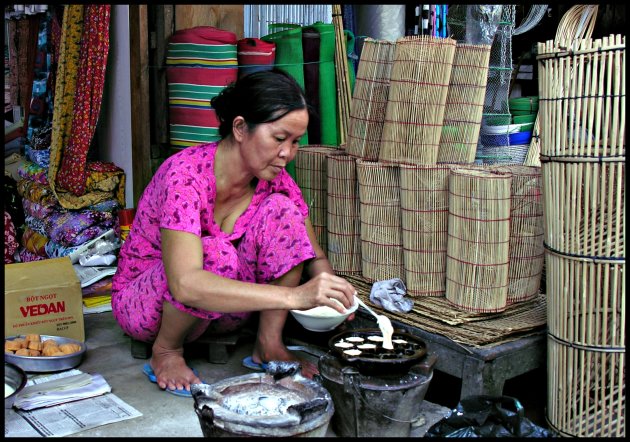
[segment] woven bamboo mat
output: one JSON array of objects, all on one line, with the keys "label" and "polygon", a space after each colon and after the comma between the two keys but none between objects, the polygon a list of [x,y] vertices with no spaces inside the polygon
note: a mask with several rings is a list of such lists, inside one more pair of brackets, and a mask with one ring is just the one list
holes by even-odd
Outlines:
[{"label": "woven bamboo mat", "polygon": [[369,300],[372,284],[361,276],[341,274],[357,289],[359,297],[376,311],[387,316],[391,319],[433,333],[441,334],[458,343],[475,347],[493,346],[518,339],[541,330],[547,324],[546,305],[546,295],[540,294],[535,298],[529,301],[510,305],[501,313],[477,313],[460,310],[451,304],[443,297],[436,298],[430,297],[414,298],[414,307],[409,313],[402,313],[390,312],[378,307]]}]

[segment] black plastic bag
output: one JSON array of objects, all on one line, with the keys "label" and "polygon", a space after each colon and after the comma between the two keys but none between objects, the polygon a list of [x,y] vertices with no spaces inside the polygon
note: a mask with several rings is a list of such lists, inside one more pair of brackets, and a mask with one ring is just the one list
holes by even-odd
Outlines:
[{"label": "black plastic bag", "polygon": [[551,432],[533,423],[528,419],[524,417],[524,409],[520,402],[515,398],[507,396],[498,396],[479,395],[463,398],[449,416],[441,420],[429,428],[424,437],[554,437]]}]

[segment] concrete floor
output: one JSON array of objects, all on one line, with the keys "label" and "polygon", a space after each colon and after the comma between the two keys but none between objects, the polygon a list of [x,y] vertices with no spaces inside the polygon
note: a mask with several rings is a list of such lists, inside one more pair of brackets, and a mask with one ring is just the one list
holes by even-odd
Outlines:
[{"label": "concrete floor", "polygon": [[[204,437],[194,407],[193,399],[180,397],[164,392],[148,380],[141,370],[143,365],[147,360],[133,358],[130,349],[130,340],[121,330],[109,312],[85,316],[86,343],[88,348],[84,359],[77,369],[90,373],[100,373],[112,387],[112,392],[125,402],[141,412],[143,416],[95,428],[74,434],[69,437]],[[203,344],[192,345],[186,348],[186,358],[191,367],[196,368],[205,382],[212,383],[223,379],[253,373],[241,365],[241,360],[252,353],[253,339],[244,338],[239,340],[238,344],[231,349],[227,364],[210,364],[207,359],[207,347],[199,348]],[[412,428],[411,437],[421,437],[432,424],[438,421],[450,411],[448,407],[424,400],[421,416]],[[316,357],[302,352],[301,355],[316,362]],[[326,436],[336,437],[330,425]]]}]

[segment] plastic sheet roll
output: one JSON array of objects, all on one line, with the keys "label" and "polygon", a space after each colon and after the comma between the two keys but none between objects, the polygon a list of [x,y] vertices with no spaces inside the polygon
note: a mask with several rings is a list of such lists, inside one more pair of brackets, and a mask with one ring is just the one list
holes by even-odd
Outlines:
[{"label": "plastic sheet roll", "polygon": [[356,35],[365,36],[380,40],[386,40],[393,41],[405,35],[405,5],[378,5],[355,5],[356,9],[357,30]]},{"label": "plastic sheet roll", "polygon": [[318,22],[310,26],[318,31],[320,35],[319,78],[320,112],[321,130],[321,144],[328,145],[338,145],[337,114],[337,95],[336,80],[334,56],[335,52],[335,29],[333,24]]},{"label": "plastic sheet roll", "polygon": [[304,70],[305,92],[310,105],[315,109],[315,113],[311,111],[308,126],[309,143],[318,145],[321,141],[321,122],[319,72],[320,40],[319,32],[315,29],[306,26],[302,30],[302,41],[304,56]]},{"label": "plastic sheet roll", "polygon": [[[302,42],[302,28],[298,26],[295,28],[277,32],[264,36],[260,39],[266,42],[272,42],[276,44],[276,51],[275,66],[279,69],[283,70],[293,77],[304,90],[304,72],[303,70],[304,62]],[[291,161],[286,168],[287,172],[295,179],[295,161]],[[300,145],[305,145],[309,143],[307,131],[300,140]]]}]

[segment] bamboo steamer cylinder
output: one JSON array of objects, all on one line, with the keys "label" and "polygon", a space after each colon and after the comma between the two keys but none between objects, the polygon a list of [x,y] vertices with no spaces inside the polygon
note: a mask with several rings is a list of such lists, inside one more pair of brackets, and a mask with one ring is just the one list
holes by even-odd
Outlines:
[{"label": "bamboo steamer cylinder", "polygon": [[511,173],[469,168],[453,168],[450,173],[449,186],[448,237],[446,276],[446,299],[452,304],[463,310],[479,312],[499,312],[504,310],[507,304],[509,260],[510,208]]},{"label": "bamboo steamer cylinder", "polygon": [[625,36],[612,35],[601,39],[591,39],[581,40],[576,50],[568,52],[563,48],[557,48],[552,41],[538,44],[539,100],[539,110],[541,146],[541,156],[554,158],[559,157],[575,157],[596,159],[600,158],[619,159],[625,155]]},{"label": "bamboo steamer cylinder", "polygon": [[569,162],[562,161],[552,162],[542,156],[542,166],[545,244],[548,250],[555,251],[571,256],[581,256],[588,259],[601,257],[606,258],[625,256],[625,165],[623,161],[591,162]]},{"label": "bamboo steamer cylinder", "polygon": [[491,46],[467,44],[458,42],[456,46],[446,101],[443,125],[440,139],[437,159],[437,163],[466,164],[473,164],[475,160],[486,92]]},{"label": "bamboo steamer cylinder", "polygon": [[625,433],[625,311],[625,261],[588,261],[581,259],[572,259],[547,252],[548,332],[548,385],[547,418],[551,427],[562,435],[577,437],[623,437]]},{"label": "bamboo steamer cylinder", "polygon": [[400,165],[400,174],[401,221],[402,229],[403,257],[407,294],[412,297],[444,297],[446,289],[446,259],[448,236],[448,187],[450,167],[446,165],[430,166],[420,166]]},{"label": "bamboo steamer cylinder", "polygon": [[327,154],[338,151],[336,147],[332,146],[318,145],[306,145],[300,146],[299,151],[295,158],[295,167],[296,181],[302,192],[304,198],[309,208],[309,217],[313,226],[318,242],[323,250],[327,250],[327,238],[328,234],[327,225],[327,202],[328,198],[327,193]]},{"label": "bamboo steamer cylinder", "polygon": [[613,35],[597,40],[577,40],[569,52],[551,42],[538,43],[538,59],[540,90],[541,155],[544,213],[548,318],[548,380],[547,419],[551,428],[565,436],[623,437],[625,433],[625,89],[625,37]]},{"label": "bamboo steamer cylinder", "polygon": [[406,164],[434,165],[437,161],[449,83],[455,50],[456,41],[449,38],[440,38],[425,36],[411,36],[397,39],[391,73],[390,87],[378,161]]},{"label": "bamboo steamer cylinder", "polygon": [[[621,256],[625,248],[624,234],[625,226],[624,210],[625,202],[625,37],[611,35],[607,38],[581,40],[576,51],[569,53],[549,42],[538,44],[538,63],[540,79],[541,158],[545,195],[545,244],[551,250],[586,257]],[[565,205],[568,198],[572,202]]]},{"label": "bamboo steamer cylinder", "polygon": [[390,78],[395,46],[395,42],[366,38],[363,45],[350,106],[346,152],[351,155],[362,159],[374,161],[378,160],[384,122],[390,87]]},{"label": "bamboo steamer cylinder", "polygon": [[332,152],[327,155],[328,189],[328,259],[335,272],[341,274],[361,274],[361,254],[359,193],[355,158],[341,151]]},{"label": "bamboo steamer cylinder", "polygon": [[362,276],[372,282],[397,278],[404,280],[400,199],[400,175],[399,166],[361,160],[357,160],[357,175],[359,184],[360,216],[361,227],[360,232],[361,244]]},{"label": "bamboo steamer cylinder", "polygon": [[493,166],[493,170],[504,171],[512,174],[511,187],[510,222],[509,265],[507,305],[532,300],[539,294],[545,256],[544,243],[542,184],[541,168],[515,165],[510,166]]}]

